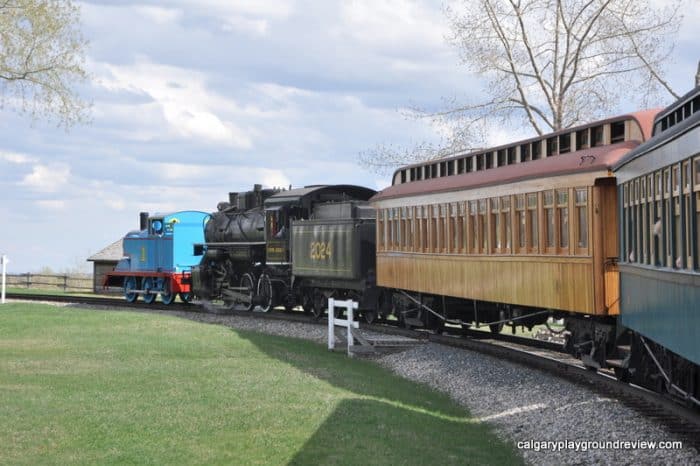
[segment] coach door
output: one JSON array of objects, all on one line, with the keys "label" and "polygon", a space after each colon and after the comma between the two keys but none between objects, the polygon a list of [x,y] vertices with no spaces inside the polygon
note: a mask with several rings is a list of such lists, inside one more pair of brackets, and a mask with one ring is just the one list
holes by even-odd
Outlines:
[{"label": "coach door", "polygon": [[604,178],[596,180],[596,185],[593,190],[594,200],[594,216],[600,224],[594,226],[594,269],[596,294],[596,308],[602,310],[609,315],[619,315],[619,273],[617,261],[619,256],[618,217],[617,188],[614,178]]}]

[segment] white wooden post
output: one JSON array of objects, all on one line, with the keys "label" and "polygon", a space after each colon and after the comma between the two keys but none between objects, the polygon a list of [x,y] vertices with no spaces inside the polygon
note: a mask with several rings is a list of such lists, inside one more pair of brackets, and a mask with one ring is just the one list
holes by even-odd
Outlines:
[{"label": "white wooden post", "polygon": [[[352,334],[352,328],[359,328],[359,322],[354,322],[353,310],[358,308],[358,303],[352,300],[338,301],[332,298],[328,298],[328,349],[332,351],[335,347],[335,337],[334,330],[335,326],[347,327],[347,351],[349,356],[352,356],[351,348],[354,344],[354,338]],[[336,306],[345,308],[347,310],[346,314],[347,320],[338,319],[334,318]]]},{"label": "white wooden post", "polygon": [[335,339],[334,328],[335,324],[334,320],[335,300],[331,298],[328,301],[328,350],[334,350],[335,346]]},{"label": "white wooden post", "polygon": [[346,306],[347,330],[347,350],[348,356],[353,356],[352,349],[354,345],[354,338],[352,332],[352,326],[355,324],[353,316],[353,308],[358,306],[357,302],[350,301],[346,301],[347,305]]},{"label": "white wooden post", "polygon": [[0,304],[4,304],[6,300],[6,264],[9,262],[6,255],[3,254],[0,258],[0,262],[2,270],[2,279],[0,297]]}]

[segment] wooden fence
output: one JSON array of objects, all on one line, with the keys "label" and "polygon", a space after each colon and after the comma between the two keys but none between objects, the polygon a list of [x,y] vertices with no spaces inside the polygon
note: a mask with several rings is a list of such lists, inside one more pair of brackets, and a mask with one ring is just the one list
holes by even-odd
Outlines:
[{"label": "wooden fence", "polygon": [[7,274],[7,288],[14,288],[35,289],[50,290],[60,290],[66,292],[93,292],[93,279],[92,275],[86,274],[39,274],[25,273],[23,274]]}]

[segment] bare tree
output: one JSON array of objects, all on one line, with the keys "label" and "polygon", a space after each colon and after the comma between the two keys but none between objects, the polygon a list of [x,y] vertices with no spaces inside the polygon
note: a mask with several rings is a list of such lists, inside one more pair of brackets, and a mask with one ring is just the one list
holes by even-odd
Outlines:
[{"label": "bare tree", "polygon": [[44,118],[66,128],[86,120],[88,105],[78,94],[74,87],[88,78],[84,66],[84,51],[87,44],[79,30],[80,16],[79,9],[69,0],[0,0],[0,90],[2,106],[29,115],[33,120]]},{"label": "bare tree", "polygon": [[[673,38],[681,23],[680,7],[683,0],[670,0],[665,7],[655,7],[653,0],[458,0],[445,9],[452,33],[448,40],[458,48],[462,64],[483,79],[487,101],[458,105],[455,100],[441,112],[416,111],[415,115],[430,119],[439,126],[463,125],[453,138],[443,139],[445,149],[434,151],[431,155],[439,156],[453,149],[469,149],[484,142],[471,130],[486,122],[528,127],[539,135],[585,122],[607,115],[617,107],[621,99],[644,105],[654,104],[661,91],[679,97],[664,79],[663,67],[673,50]],[[382,171],[388,161],[400,163],[412,162],[411,157],[400,158],[401,154],[419,157],[422,151],[411,148],[395,152],[388,158],[386,147],[379,146],[360,155],[360,162],[370,169]]]}]

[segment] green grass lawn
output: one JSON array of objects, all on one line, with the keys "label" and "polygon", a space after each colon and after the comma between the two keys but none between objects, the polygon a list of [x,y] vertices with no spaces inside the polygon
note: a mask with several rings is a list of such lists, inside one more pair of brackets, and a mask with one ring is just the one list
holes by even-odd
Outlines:
[{"label": "green grass lawn", "polygon": [[310,342],[232,330],[223,326],[206,325],[167,316],[138,313],[76,310],[36,304],[13,303],[0,306],[0,464],[150,463],[159,464],[521,464],[514,448],[499,441],[485,425],[473,422],[467,412],[445,396],[390,374],[372,362],[351,359]]}]

